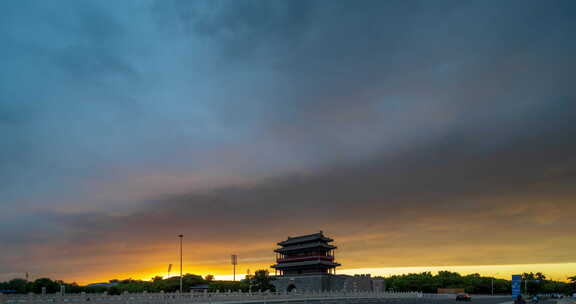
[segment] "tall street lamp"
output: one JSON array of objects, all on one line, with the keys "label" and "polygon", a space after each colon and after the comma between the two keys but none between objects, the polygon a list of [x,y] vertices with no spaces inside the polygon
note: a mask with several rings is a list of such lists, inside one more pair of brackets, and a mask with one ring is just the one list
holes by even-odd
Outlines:
[{"label": "tall street lamp", "polygon": [[231,257],[231,263],[233,266],[233,281],[235,281],[236,268],[237,262],[237,256],[236,254],[232,254]]},{"label": "tall street lamp", "polygon": [[496,273],[492,276],[491,281],[491,293],[493,297],[494,295],[494,276],[499,274],[500,273]]},{"label": "tall street lamp", "polygon": [[182,294],[183,290],[183,284],[182,267],[182,246],[183,236],[182,234],[178,235],[178,236],[180,240],[180,294]]}]

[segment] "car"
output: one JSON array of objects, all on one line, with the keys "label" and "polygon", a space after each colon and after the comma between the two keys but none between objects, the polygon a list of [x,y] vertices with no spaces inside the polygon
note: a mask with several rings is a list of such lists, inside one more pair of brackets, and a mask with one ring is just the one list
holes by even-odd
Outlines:
[{"label": "car", "polygon": [[456,301],[471,301],[471,296],[469,294],[465,294],[466,293],[462,294],[458,294],[456,297]]}]

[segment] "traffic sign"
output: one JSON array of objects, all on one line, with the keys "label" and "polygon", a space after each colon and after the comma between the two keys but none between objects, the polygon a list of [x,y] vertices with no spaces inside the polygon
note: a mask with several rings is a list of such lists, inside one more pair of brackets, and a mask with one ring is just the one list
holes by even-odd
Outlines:
[{"label": "traffic sign", "polygon": [[522,279],[521,275],[512,275],[512,295],[515,300],[521,293],[521,285]]}]

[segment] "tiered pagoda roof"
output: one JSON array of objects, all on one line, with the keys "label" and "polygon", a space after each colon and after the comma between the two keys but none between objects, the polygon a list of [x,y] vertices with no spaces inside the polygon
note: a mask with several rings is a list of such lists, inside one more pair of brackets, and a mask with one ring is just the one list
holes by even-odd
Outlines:
[{"label": "tiered pagoda roof", "polygon": [[335,268],[341,264],[334,262],[334,251],[337,247],[328,243],[334,240],[326,236],[321,232],[312,234],[294,237],[288,237],[287,240],[277,243],[281,247],[275,250],[277,254],[277,264],[270,266],[284,275],[297,275],[320,274],[327,274],[335,272]]},{"label": "tiered pagoda roof", "polygon": [[273,250],[276,252],[283,252],[296,251],[300,250],[305,249],[320,247],[325,248],[330,250],[335,249],[338,247],[329,244],[318,242],[312,242],[314,243],[309,243],[297,244],[284,247]]},{"label": "tiered pagoda roof", "polygon": [[286,245],[305,243],[313,241],[321,241],[325,243],[328,243],[333,241],[333,239],[324,236],[322,231],[317,233],[294,237],[289,236],[287,240],[280,242],[276,243],[280,246],[288,246]]}]

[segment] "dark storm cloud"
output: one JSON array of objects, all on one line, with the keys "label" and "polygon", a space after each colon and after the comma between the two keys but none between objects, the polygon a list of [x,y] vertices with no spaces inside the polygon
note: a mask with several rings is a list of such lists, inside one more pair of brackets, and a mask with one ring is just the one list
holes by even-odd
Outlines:
[{"label": "dark storm cloud", "polygon": [[[351,254],[366,251],[362,236],[376,234],[373,248],[388,249],[389,240],[411,249],[424,242],[444,244],[474,236],[480,246],[511,240],[516,249],[530,244],[526,232],[554,239],[545,245],[563,248],[553,260],[537,254],[522,262],[572,261],[576,248],[563,245],[564,237],[574,226],[565,214],[574,210],[576,92],[573,86],[576,46],[572,38],[575,8],[571,1],[483,3],[448,1],[235,1],[150,1],[58,6],[31,1],[21,5],[5,4],[0,22],[1,60],[6,72],[0,75],[0,172],[2,204],[11,208],[2,214],[6,228],[0,232],[0,245],[11,244],[10,271],[17,272],[26,261],[45,256],[96,258],[131,252],[145,253],[148,245],[162,242],[165,236],[185,231],[195,243],[246,242],[255,238],[272,242],[287,234],[325,229],[344,239],[355,235],[362,240],[342,244]],[[198,180],[223,171],[225,176],[258,177],[250,186],[221,183],[199,192],[190,181],[192,190],[157,191],[138,201],[132,198],[128,210],[119,204],[97,202],[89,185],[95,179],[123,186],[155,169],[163,173],[186,172]],[[484,259],[455,253],[442,261],[448,263],[509,263],[513,259],[507,255]],[[74,201],[54,211],[61,197]],[[497,232],[501,238],[486,237]]]},{"label": "dark storm cloud", "polygon": [[[0,133],[2,137],[2,150],[0,157],[0,176],[3,182],[0,187],[5,194],[4,203],[8,203],[13,194],[34,190],[39,174],[45,179],[49,177],[60,154],[65,154],[72,146],[61,143],[62,137],[73,138],[70,129],[87,111],[97,115],[103,111],[120,112],[119,108],[103,107],[99,106],[102,97],[115,91],[113,87],[101,82],[101,78],[111,75],[122,77],[130,71],[128,66],[114,58],[118,51],[115,40],[111,38],[121,30],[112,21],[108,13],[89,3],[79,6],[60,7],[33,1],[23,1],[18,3],[6,3],[2,5],[3,16],[0,28],[1,49],[0,56],[4,73],[0,77]],[[63,168],[54,175],[59,175],[72,168]],[[89,133],[90,124],[84,124],[84,131]],[[101,130],[107,129],[101,125]]]},{"label": "dark storm cloud", "polygon": [[[173,229],[167,221],[179,226],[190,226],[203,232],[219,234],[238,226],[245,226],[249,233],[268,225],[313,224],[317,221],[344,220],[355,224],[369,220],[392,220],[399,214],[406,212],[457,213],[497,206],[503,202],[495,201],[494,205],[484,200],[503,194],[521,198],[533,196],[570,197],[575,193],[572,187],[575,181],[572,173],[576,167],[576,143],[568,139],[576,137],[576,128],[571,124],[576,108],[574,101],[567,101],[539,109],[541,113],[528,118],[521,127],[524,135],[517,137],[504,145],[487,146],[475,139],[480,134],[456,132],[435,143],[418,146],[392,158],[374,158],[327,168],[311,173],[271,179],[253,187],[226,188],[204,193],[194,193],[171,196],[150,202],[146,208],[129,217],[129,224],[123,216],[116,223],[135,232],[144,229],[156,230]],[[106,221],[92,226],[86,230],[101,231],[111,224]],[[523,202],[510,199],[509,204],[514,206]],[[256,220],[260,225],[254,226]],[[219,223],[214,226],[209,223]]]},{"label": "dark storm cloud", "polygon": [[[432,145],[422,145],[393,158],[385,157],[328,168],[309,174],[271,179],[253,187],[219,189],[210,192],[173,195],[150,201],[147,206],[127,216],[113,216],[90,214],[83,216],[64,216],[60,219],[73,233],[65,256],[98,257],[130,252],[136,254],[139,250],[138,244],[162,243],[166,236],[183,230],[189,242],[201,248],[207,244],[229,243],[231,247],[249,251],[249,242],[263,241],[272,243],[286,234],[301,233],[323,229],[344,239],[351,234],[359,239],[372,234],[379,235],[367,241],[342,241],[342,257],[354,257],[357,251],[371,261],[370,255],[376,254],[381,258],[374,260],[385,266],[405,266],[429,263],[428,258],[420,257],[416,249],[423,246],[440,251],[450,248],[448,253],[432,254],[440,264],[484,264],[572,262],[575,248],[565,242],[575,227],[570,215],[574,211],[575,179],[570,173],[576,170],[576,145],[567,139],[576,136],[576,130],[568,119],[574,114],[574,103],[568,101],[543,108],[523,124],[523,131],[531,136],[520,136],[507,144],[488,147],[469,137],[476,135],[455,133]],[[479,252],[459,251],[458,245],[471,239]],[[519,259],[513,252],[531,247],[535,252]],[[209,260],[209,256],[198,253],[194,260],[198,263]],[[396,258],[398,247],[406,249],[402,256],[413,262]],[[487,246],[499,254],[485,257]],[[360,261],[347,266],[366,267]],[[124,244],[120,252],[112,244]],[[257,251],[254,256],[267,256],[264,252]],[[502,246],[514,249],[497,251]],[[553,257],[547,250],[557,250]],[[542,241],[533,244],[534,237]]]},{"label": "dark storm cloud", "polygon": [[[267,103],[266,130],[285,143],[294,144],[321,159],[361,156],[385,145],[388,150],[416,141],[433,139],[443,134],[461,119],[471,120],[472,127],[480,127],[487,118],[498,124],[521,119],[525,112],[535,111],[539,104],[574,94],[570,81],[574,63],[571,54],[575,47],[569,37],[573,23],[570,12],[575,9],[567,2],[548,4],[533,2],[524,6],[512,4],[496,6],[486,3],[470,5],[457,2],[413,2],[375,1],[327,3],[323,1],[290,2],[282,4],[241,1],[208,7],[182,18],[182,22],[219,41],[227,58],[258,61],[273,65],[284,83],[273,100]],[[195,11],[185,5],[179,7],[181,12]]]}]

